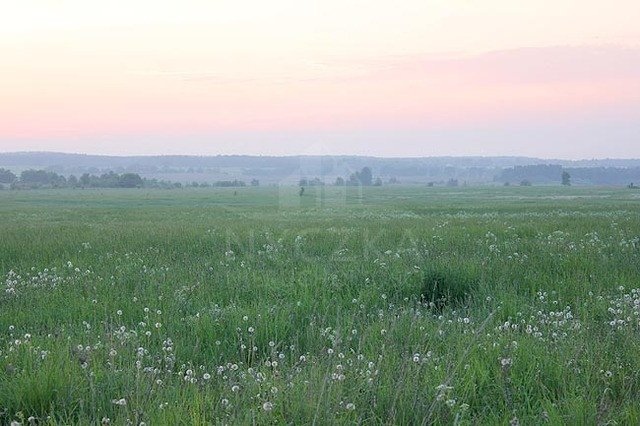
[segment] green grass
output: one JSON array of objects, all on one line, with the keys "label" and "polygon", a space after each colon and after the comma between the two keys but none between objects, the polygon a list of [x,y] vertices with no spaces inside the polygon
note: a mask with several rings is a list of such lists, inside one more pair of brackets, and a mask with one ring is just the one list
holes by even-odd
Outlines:
[{"label": "green grass", "polygon": [[105,418],[113,424],[458,424],[508,424],[516,417],[521,424],[639,424],[640,321],[640,196],[633,190],[604,188],[516,187],[459,187],[308,188],[302,198],[294,187],[241,189],[0,191],[0,424],[21,421],[36,424],[99,424]]}]

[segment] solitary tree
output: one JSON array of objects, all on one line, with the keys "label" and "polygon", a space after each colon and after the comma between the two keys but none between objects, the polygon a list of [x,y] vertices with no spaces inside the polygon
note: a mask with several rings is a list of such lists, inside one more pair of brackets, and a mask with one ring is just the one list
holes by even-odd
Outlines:
[{"label": "solitary tree", "polygon": [[373,177],[371,169],[368,167],[363,167],[361,171],[357,171],[350,176],[347,184],[351,186],[359,186],[357,185],[366,186],[371,186],[373,183]]},{"label": "solitary tree", "polygon": [[371,186],[373,182],[373,178],[371,169],[368,167],[363,167],[363,168],[360,173],[360,181],[363,186]]},{"label": "solitary tree", "polygon": [[78,187],[78,180],[75,175],[70,175],[67,180],[67,185],[72,188],[75,188],[77,185]]},{"label": "solitary tree", "polygon": [[561,179],[562,179],[562,185],[568,186],[572,185],[571,184],[570,178],[571,179],[570,175],[567,171],[563,171]]},{"label": "solitary tree", "polygon": [[118,184],[119,187],[128,188],[138,188],[143,186],[143,180],[138,174],[134,173],[125,173],[120,176]]},{"label": "solitary tree", "polygon": [[91,182],[91,176],[88,174],[90,173],[86,173],[82,174],[79,180],[80,185],[85,186],[89,186]]}]

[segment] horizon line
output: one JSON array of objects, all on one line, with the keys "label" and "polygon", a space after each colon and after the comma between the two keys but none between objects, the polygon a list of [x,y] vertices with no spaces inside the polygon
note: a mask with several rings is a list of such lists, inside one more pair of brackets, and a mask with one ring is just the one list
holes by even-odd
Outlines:
[{"label": "horizon line", "polygon": [[436,158],[455,158],[459,159],[468,158],[519,158],[536,160],[581,162],[582,161],[640,161],[640,157],[614,157],[573,159],[531,156],[523,155],[448,155],[414,156],[375,156],[359,154],[294,154],[280,155],[258,154],[128,154],[105,154],[82,152],[46,151],[1,151],[0,155],[43,154],[71,155],[86,156],[128,158],[135,157],[151,158],[156,157],[197,157],[204,158],[227,157],[281,158],[319,158],[323,157],[342,158],[357,157],[361,158],[384,159],[413,159]]}]

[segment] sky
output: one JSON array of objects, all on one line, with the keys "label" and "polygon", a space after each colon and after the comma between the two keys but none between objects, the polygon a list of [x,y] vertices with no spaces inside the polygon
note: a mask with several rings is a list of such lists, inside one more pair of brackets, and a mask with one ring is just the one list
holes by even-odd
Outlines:
[{"label": "sky", "polygon": [[636,0],[337,0],[175,0],[0,0],[0,151],[51,151],[122,155],[181,154],[206,155],[229,154],[280,155],[313,154],[353,154],[398,157],[446,155],[517,155],[569,159],[640,157],[640,2]]}]

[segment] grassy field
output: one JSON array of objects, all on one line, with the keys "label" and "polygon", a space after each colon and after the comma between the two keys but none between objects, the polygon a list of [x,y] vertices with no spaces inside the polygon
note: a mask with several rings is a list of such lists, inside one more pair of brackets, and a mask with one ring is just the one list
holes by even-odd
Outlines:
[{"label": "grassy field", "polygon": [[422,187],[344,188],[308,188],[301,198],[297,188],[198,189],[167,191],[128,190],[0,191],[0,424],[224,424],[523,424],[640,424],[640,192],[626,189],[509,187],[429,188]]}]

